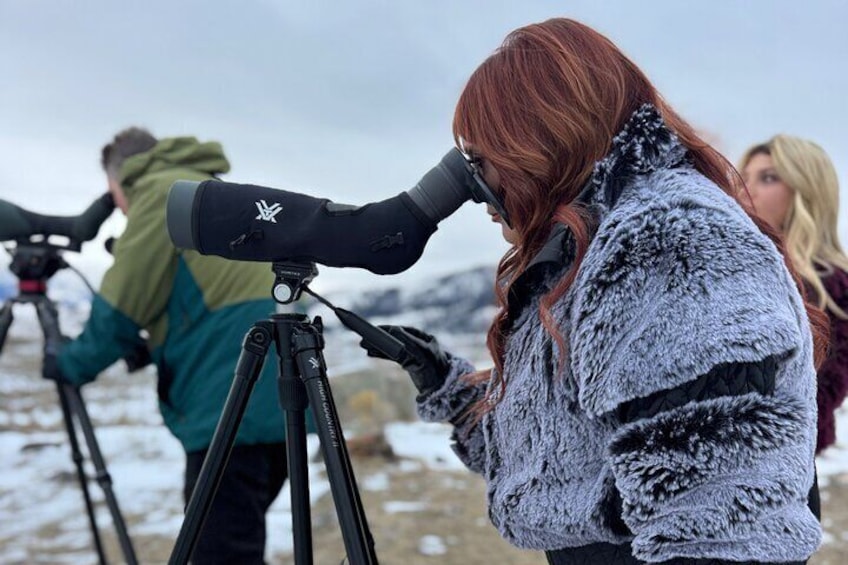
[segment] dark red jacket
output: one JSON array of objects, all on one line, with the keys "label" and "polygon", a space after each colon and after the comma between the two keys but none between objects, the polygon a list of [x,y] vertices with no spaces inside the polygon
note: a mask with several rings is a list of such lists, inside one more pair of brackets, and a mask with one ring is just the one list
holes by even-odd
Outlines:
[{"label": "dark red jacket", "polygon": [[[828,311],[831,327],[830,346],[828,356],[819,369],[818,374],[817,402],[818,406],[818,435],[816,453],[820,452],[835,442],[835,412],[843,402],[848,391],[848,320],[840,318]],[[833,298],[843,311],[848,311],[848,273],[836,268],[834,273],[822,279],[828,294]]]}]

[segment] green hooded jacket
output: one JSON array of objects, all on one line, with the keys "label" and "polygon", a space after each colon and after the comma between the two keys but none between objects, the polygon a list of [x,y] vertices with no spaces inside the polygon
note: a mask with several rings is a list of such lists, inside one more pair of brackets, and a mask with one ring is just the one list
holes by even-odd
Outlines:
[{"label": "green hooded jacket", "polygon": [[[276,306],[270,296],[274,277],[269,264],[231,261],[173,247],[166,228],[166,205],[169,188],[177,179],[201,181],[230,169],[219,143],[200,143],[193,137],[162,139],[150,151],[127,158],[121,169],[119,178],[129,203],[125,231],[113,247],[114,263],[104,275],[99,293],[93,297],[91,314],[80,336],[63,348],[57,361],[65,378],[78,385],[94,380],[98,373],[142,344],[141,330],[148,334],[147,346],[158,369],[160,408],[166,425],[189,452],[204,449],[209,445],[231,385],[243,338],[254,322],[270,317]],[[276,386],[276,355],[269,355],[239,427],[236,444],[251,444],[283,441],[286,432]]]}]

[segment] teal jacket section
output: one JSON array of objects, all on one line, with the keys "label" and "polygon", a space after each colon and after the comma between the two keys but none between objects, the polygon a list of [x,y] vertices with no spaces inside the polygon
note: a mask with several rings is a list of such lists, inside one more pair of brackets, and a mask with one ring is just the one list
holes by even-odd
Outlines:
[{"label": "teal jacket section", "polygon": [[[151,151],[128,158],[121,170],[121,183],[128,200],[127,225],[113,249],[114,263],[105,274],[82,333],[61,351],[58,364],[65,378],[79,385],[95,380],[97,374],[144,342],[143,332],[159,373],[160,408],[166,425],[189,452],[208,447],[232,381],[243,338],[253,323],[269,317],[276,307],[270,296],[274,277],[269,264],[231,261],[174,248],[167,233],[165,216],[168,191],[176,179],[203,181],[230,168],[218,143],[201,143],[190,137],[163,139]],[[284,421],[276,387],[276,355],[272,348],[239,427],[236,444],[277,442],[284,438]]]},{"label": "teal jacket section", "polygon": [[[265,299],[242,302],[210,311],[204,305],[202,291],[183,260],[179,260],[172,299],[168,305],[170,325],[168,335],[163,345],[153,350],[153,356],[159,370],[160,408],[166,425],[181,441],[189,452],[208,446],[230,389],[244,338],[254,322],[268,318],[274,309],[273,300]],[[276,355],[273,345],[269,350],[261,375],[253,391],[239,427],[236,444],[265,443],[284,440],[284,424],[276,384]]]}]

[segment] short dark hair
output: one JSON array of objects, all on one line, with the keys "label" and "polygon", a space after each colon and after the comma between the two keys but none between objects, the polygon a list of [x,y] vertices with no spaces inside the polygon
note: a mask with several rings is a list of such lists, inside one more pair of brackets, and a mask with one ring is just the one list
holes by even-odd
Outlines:
[{"label": "short dark hair", "polygon": [[104,170],[110,177],[117,178],[121,165],[130,156],[148,151],[154,147],[158,141],[148,130],[138,127],[129,127],[117,133],[111,141],[102,148],[101,157],[101,164]]}]

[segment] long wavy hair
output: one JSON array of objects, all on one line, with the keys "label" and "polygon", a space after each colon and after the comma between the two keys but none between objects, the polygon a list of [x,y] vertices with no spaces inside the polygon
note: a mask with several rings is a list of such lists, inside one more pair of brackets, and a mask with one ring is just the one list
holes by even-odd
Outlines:
[{"label": "long wavy hair", "polygon": [[[560,281],[542,298],[539,310],[540,321],[558,345],[562,362],[567,348],[550,309],[571,287],[595,229],[588,213],[574,201],[592,173],[595,163],[609,152],[613,138],[637,109],[647,102],[654,105],[688,151],[697,169],[734,198],[745,187],[734,167],[668,105],[640,69],[607,38],[587,26],[570,19],[557,18],[519,28],[508,35],[501,46],[474,71],[461,95],[454,114],[453,131],[457,145],[473,142],[475,153],[488,160],[500,175],[500,192],[518,238],[499,263],[495,285],[498,312],[488,332],[487,342],[496,370],[489,395],[471,410],[478,418],[494,407],[507,388],[503,365],[508,328],[508,296],[511,285],[543,246],[555,222],[563,223],[572,233],[576,246],[576,260]],[[814,322],[818,358],[823,358],[825,344],[821,331],[827,331],[826,317],[814,307],[808,307]],[[783,253],[782,243],[765,222],[753,217],[759,228],[772,239]],[[471,382],[486,382],[492,378],[491,370],[470,375]]]},{"label": "long wavy hair", "polygon": [[837,173],[828,155],[819,145],[806,139],[785,135],[776,135],[767,141],[753,146],[745,152],[740,162],[739,169],[744,169],[755,155],[764,154],[771,157],[779,177],[794,193],[788,212],[781,227],[787,250],[799,275],[812,288],[818,307],[844,319],[848,319],[848,313],[841,309],[828,293],[821,279],[833,273],[834,267],[848,272],[848,259],[839,241],[838,232],[839,189]]}]

